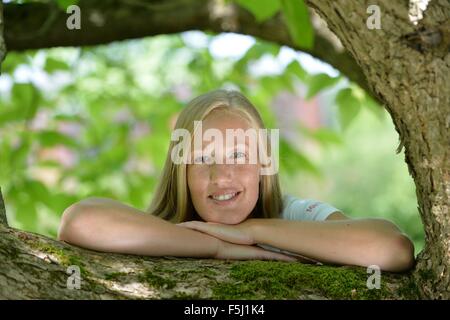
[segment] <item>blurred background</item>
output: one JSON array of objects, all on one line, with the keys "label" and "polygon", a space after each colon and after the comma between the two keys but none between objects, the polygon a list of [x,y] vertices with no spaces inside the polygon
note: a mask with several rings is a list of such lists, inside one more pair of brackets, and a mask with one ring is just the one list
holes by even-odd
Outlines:
[{"label": "blurred background", "polygon": [[268,128],[280,128],[280,175],[283,192],[329,203],[351,217],[380,217],[393,221],[413,239],[417,253],[422,249],[424,241],[423,228],[418,211],[414,184],[404,161],[404,151],[396,155],[398,135],[388,113],[355,84],[351,83],[335,69],[305,54],[251,37],[228,33],[217,35],[196,31],[172,35],[164,35],[94,47],[48,49],[8,54],[3,64],[0,80],[0,181],[10,226],[56,238],[61,213],[73,203],[89,196],[109,197],[145,211],[150,203],[168,148],[171,130],[178,114],[191,98],[211,90],[221,88],[239,90],[250,99],[260,112]]}]

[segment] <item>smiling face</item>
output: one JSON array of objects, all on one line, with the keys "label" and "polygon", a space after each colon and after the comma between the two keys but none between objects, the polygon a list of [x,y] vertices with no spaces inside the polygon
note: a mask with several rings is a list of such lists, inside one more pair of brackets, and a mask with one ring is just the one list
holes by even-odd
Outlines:
[{"label": "smiling face", "polygon": [[[237,224],[245,220],[252,211],[257,202],[259,194],[260,168],[259,164],[250,164],[248,143],[244,146],[234,143],[226,145],[226,129],[241,129],[245,131],[251,128],[249,122],[239,115],[218,109],[211,112],[202,122],[202,130],[215,129],[219,130],[224,138],[222,152],[217,155],[213,152],[209,152],[207,147],[212,141],[203,141],[202,147],[203,157],[193,159],[195,163],[187,165],[187,181],[193,205],[198,214],[204,221],[228,224]],[[218,157],[222,157],[222,164],[208,161],[212,159],[219,163]],[[227,164],[227,158],[236,162]],[[237,164],[238,159],[246,163]],[[198,150],[194,150],[195,155]]]}]

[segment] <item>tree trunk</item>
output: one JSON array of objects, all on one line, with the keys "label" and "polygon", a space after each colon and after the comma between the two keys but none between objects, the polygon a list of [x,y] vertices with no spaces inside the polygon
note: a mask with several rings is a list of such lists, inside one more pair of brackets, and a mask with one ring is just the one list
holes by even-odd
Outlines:
[{"label": "tree trunk", "polygon": [[3,60],[4,60],[6,53],[6,47],[3,35],[4,26],[3,11],[3,4],[1,0],[0,3],[0,75],[1,73],[1,65]]},{"label": "tree trunk", "polygon": [[[450,217],[449,213],[450,195],[450,97],[449,77],[450,73],[449,34],[450,3],[446,0],[430,1],[422,24],[427,32],[418,32],[408,18],[408,8],[405,2],[386,0],[376,1],[381,10],[381,29],[370,30],[366,26],[368,1],[365,5],[353,0],[328,1],[320,0],[308,0],[309,4],[327,21],[329,27],[339,38],[360,65],[372,89],[385,103],[401,139],[401,143],[405,148],[405,157],[410,173],[415,181],[418,206],[425,229],[426,243],[424,250],[420,253],[414,276],[420,289],[422,298],[439,299],[450,299]],[[440,39],[433,44],[429,39]]]}]

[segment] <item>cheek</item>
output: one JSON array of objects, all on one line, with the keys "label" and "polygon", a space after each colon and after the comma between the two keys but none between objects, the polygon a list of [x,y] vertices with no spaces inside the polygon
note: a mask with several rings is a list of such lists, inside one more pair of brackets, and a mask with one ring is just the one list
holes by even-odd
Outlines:
[{"label": "cheek", "polygon": [[239,178],[240,176],[240,181],[245,185],[250,194],[254,195],[254,194],[258,195],[259,193],[259,184],[260,180],[259,167],[254,165],[245,165],[247,166],[241,168],[238,173]]},{"label": "cheek", "polygon": [[191,193],[191,198],[195,198],[203,193],[207,188],[208,182],[208,178],[207,180],[208,175],[200,168],[194,166],[192,167],[188,167],[187,172],[187,180],[189,189]]},{"label": "cheek", "polygon": [[244,179],[249,183],[252,184],[258,184],[259,182],[260,177],[259,172],[259,167],[256,165],[245,165],[241,167],[240,167],[238,171],[238,175]]}]

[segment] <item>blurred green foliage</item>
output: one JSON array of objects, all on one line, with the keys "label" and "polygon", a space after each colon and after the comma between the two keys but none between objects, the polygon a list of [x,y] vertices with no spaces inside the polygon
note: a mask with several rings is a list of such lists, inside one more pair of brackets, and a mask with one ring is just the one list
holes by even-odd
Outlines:
[{"label": "blurred green foliage", "polygon": [[423,246],[423,232],[418,212],[413,182],[408,173],[403,159],[394,153],[397,136],[387,113],[359,88],[341,76],[331,77],[325,74],[309,74],[295,59],[278,74],[254,75],[249,71],[251,65],[266,56],[278,57],[280,46],[259,40],[239,59],[215,58],[207,46],[215,37],[205,33],[207,43],[193,46],[180,35],[160,36],[88,48],[61,48],[8,54],[3,65],[3,76],[13,86],[1,92],[0,103],[0,179],[10,224],[15,227],[55,237],[61,213],[71,204],[89,196],[111,197],[142,210],[147,209],[166,156],[172,127],[177,114],[190,99],[199,94],[218,88],[238,88],[255,104],[269,128],[279,128],[279,121],[273,109],[273,101],[281,91],[298,96],[297,85],[307,87],[305,98],[311,98],[327,89],[326,113],[334,118],[331,125],[312,130],[298,124],[298,136],[306,144],[313,144],[316,155],[283,139],[280,145],[280,173],[284,190],[305,198],[310,197],[329,202],[353,217],[373,216],[386,218],[395,222],[413,238],[418,252]]}]

